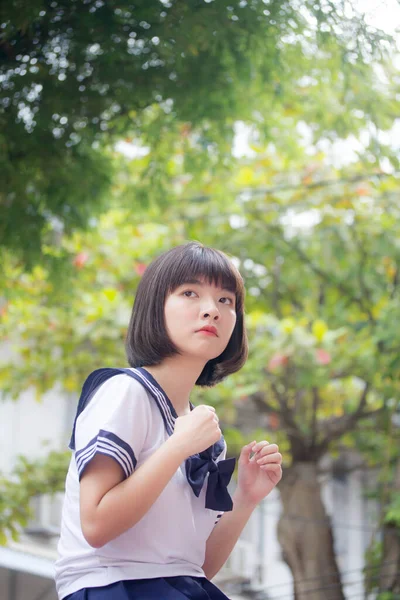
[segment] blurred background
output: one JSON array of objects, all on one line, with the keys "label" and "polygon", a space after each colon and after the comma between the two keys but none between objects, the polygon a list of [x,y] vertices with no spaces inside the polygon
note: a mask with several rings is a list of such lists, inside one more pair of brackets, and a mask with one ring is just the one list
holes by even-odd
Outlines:
[{"label": "blurred background", "polygon": [[316,600],[400,599],[400,164],[400,75],[399,44],[400,6],[396,0],[170,0],[10,0],[0,6],[0,545],[0,600],[55,600],[53,565],[56,554],[64,481],[70,455],[67,446],[81,385],[90,371],[103,366],[126,366],[124,339],[136,287],[148,263],[162,251],[191,239],[226,251],[245,277],[250,354],[246,367],[214,389],[197,389],[192,401],[212,403],[218,410],[231,456],[255,437],[279,443],[285,461],[282,484],[257,508],[228,562],[214,581],[233,599]]}]

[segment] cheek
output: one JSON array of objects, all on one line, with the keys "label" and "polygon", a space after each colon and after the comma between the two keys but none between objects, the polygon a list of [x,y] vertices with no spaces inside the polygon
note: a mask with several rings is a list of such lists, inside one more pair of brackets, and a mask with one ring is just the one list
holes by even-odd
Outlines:
[{"label": "cheek", "polygon": [[179,334],[179,332],[186,323],[191,323],[194,317],[195,311],[194,303],[183,302],[178,298],[172,298],[166,303],[164,312],[165,318],[165,322],[168,329],[174,329],[174,332]]},{"label": "cheek", "polygon": [[232,310],[230,316],[230,322],[232,333],[236,325],[237,319],[237,315],[235,310]]}]

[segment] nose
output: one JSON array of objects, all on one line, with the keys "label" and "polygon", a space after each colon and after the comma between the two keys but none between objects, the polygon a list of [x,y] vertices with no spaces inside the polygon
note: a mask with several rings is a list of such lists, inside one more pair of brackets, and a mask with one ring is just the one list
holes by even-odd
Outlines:
[{"label": "nose", "polygon": [[204,309],[203,307],[202,314],[203,318],[212,318],[213,320],[217,320],[220,318],[220,314],[218,306],[212,301],[210,301]]}]

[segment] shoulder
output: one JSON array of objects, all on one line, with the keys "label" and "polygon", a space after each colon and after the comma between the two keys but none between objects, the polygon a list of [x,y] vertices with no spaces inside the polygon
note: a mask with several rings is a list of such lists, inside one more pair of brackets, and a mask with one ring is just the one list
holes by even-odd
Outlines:
[{"label": "shoulder", "polygon": [[137,380],[125,373],[119,373],[114,375],[102,383],[94,392],[87,405],[79,416],[81,422],[91,419],[94,413],[99,418],[103,416],[121,413],[125,418],[129,419],[130,415],[138,415],[138,412],[150,414],[149,400],[147,392],[143,385]]},{"label": "shoulder", "polygon": [[131,394],[137,397],[147,398],[147,392],[144,386],[135,378],[125,373],[119,373],[114,375],[105,381],[95,392],[93,397],[108,393],[122,393]]}]

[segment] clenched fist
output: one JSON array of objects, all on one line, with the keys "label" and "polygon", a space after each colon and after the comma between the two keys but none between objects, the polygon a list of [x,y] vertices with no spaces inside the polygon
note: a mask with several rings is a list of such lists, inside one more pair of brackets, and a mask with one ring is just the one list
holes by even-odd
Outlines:
[{"label": "clenched fist", "polygon": [[214,408],[206,405],[201,405],[196,407],[188,414],[177,418],[175,422],[175,429],[172,437],[180,444],[186,456],[187,457],[203,451],[218,441],[222,435],[219,425],[219,421]]}]

